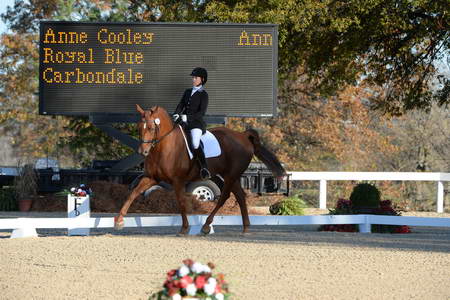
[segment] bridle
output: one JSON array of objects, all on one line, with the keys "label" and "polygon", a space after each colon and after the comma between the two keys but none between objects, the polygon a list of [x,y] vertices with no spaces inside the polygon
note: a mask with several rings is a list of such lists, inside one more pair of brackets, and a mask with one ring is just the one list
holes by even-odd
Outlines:
[{"label": "bridle", "polygon": [[[176,127],[177,126],[173,125],[172,129],[161,137],[159,138],[157,138],[159,131],[160,118],[156,118],[154,121],[155,127],[154,125],[153,132],[154,132],[153,136],[154,138],[150,140],[141,140],[141,143],[145,144],[149,143],[150,145],[151,143],[149,151],[150,150],[156,146],[159,143],[173,131]],[[147,123],[145,120],[144,125],[144,129],[146,129]]]}]

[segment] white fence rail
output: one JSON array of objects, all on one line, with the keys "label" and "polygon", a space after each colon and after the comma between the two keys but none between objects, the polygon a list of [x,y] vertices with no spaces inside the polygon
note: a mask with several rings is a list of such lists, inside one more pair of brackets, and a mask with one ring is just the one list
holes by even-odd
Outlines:
[{"label": "white fence rail", "polygon": [[[444,227],[450,227],[450,218],[436,218],[366,215],[322,215],[318,216],[250,216],[251,225],[318,225],[341,224],[355,224],[359,225],[360,232],[369,233],[372,224]],[[401,173],[379,172],[291,172],[290,180],[320,180],[320,208],[326,209],[326,185],[328,180],[356,180],[391,181],[437,181],[437,211],[441,213],[444,211],[444,182],[450,181],[450,173]],[[96,218],[0,218],[0,230],[15,230],[12,232],[28,232],[36,234],[36,228],[114,228],[114,217],[98,217]],[[153,216],[151,217],[130,217],[124,218],[124,227],[147,227],[170,226],[181,226],[181,216]],[[242,220],[240,216],[216,216],[212,225],[242,225]],[[191,227],[199,227],[205,223],[207,215],[192,215],[188,216]]]},{"label": "white fence rail", "polygon": [[[398,225],[440,227],[450,227],[450,218],[407,217],[395,216],[367,215],[319,215],[317,216],[250,216],[250,221],[252,225],[324,225],[350,224],[358,224],[361,233],[371,233],[371,224]],[[47,228],[53,229],[58,228],[114,228],[114,217],[98,217],[96,218],[4,218],[0,219],[0,230],[17,230]],[[181,216],[152,216],[150,217],[128,217],[124,218],[124,227],[146,227],[169,226],[181,226]],[[232,225],[237,226],[242,225],[242,220],[241,216],[216,216],[212,225]],[[206,222],[207,215],[192,215],[188,217],[191,226],[201,226]]]},{"label": "white fence rail", "polygon": [[437,182],[437,213],[444,213],[444,182],[450,182],[450,173],[427,173],[405,172],[287,172],[291,175],[289,180],[296,181],[302,180],[307,181],[320,181],[319,206],[322,209],[327,209],[327,181],[340,181],[344,180],[361,181],[432,181]]}]

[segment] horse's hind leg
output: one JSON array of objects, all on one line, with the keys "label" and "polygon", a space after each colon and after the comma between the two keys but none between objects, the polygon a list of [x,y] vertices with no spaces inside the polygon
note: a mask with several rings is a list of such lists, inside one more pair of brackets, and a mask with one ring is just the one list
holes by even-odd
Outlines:
[{"label": "horse's hind leg", "polygon": [[243,189],[242,188],[239,180],[237,180],[234,184],[232,190],[233,194],[234,194],[238,203],[240,207],[243,223],[243,233],[247,232],[250,225],[247,206],[246,201],[246,195]]},{"label": "horse's hind leg", "polygon": [[123,228],[124,224],[123,218],[127,213],[129,208],[134,200],[141,194],[146,190],[157,183],[153,178],[145,177],[143,177],[140,181],[138,185],[134,188],[123,205],[118,216],[114,218],[115,222],[115,230],[119,230]]},{"label": "horse's hind leg", "polygon": [[225,178],[224,183],[224,185],[221,192],[221,195],[216,206],[215,207],[208,217],[205,223],[202,227],[201,232],[204,234],[209,234],[210,230],[210,226],[213,221],[213,219],[218,210],[224,205],[225,201],[229,198],[232,185],[232,183],[230,183],[230,179]]}]

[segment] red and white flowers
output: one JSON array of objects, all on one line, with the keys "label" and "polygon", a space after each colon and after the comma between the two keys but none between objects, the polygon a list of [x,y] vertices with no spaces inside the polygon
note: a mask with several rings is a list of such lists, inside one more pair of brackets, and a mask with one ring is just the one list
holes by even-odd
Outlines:
[{"label": "red and white flowers", "polygon": [[168,299],[172,300],[191,299],[222,300],[229,299],[228,285],[224,280],[223,274],[219,274],[215,276],[212,275],[213,264],[208,262],[207,266],[189,259],[185,259],[179,269],[173,269],[168,272],[166,280],[163,285],[164,289],[151,296],[150,299]]},{"label": "red and white flowers", "polygon": [[79,184],[81,185],[78,187],[74,187],[70,188],[70,194],[73,196],[84,197],[87,195],[88,195],[92,194],[92,190],[90,188],[83,184]]}]

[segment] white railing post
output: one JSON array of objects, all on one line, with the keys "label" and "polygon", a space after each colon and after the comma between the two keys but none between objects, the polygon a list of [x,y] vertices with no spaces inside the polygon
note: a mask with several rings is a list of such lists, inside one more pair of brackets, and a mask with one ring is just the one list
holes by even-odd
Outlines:
[{"label": "white railing post", "polygon": [[365,214],[364,219],[365,222],[361,224],[358,224],[359,228],[359,232],[362,233],[371,233],[371,224],[369,218],[370,217],[366,215]]},{"label": "white railing post", "polygon": [[443,213],[444,211],[444,185],[442,181],[438,181],[437,190],[437,212],[439,213]]},{"label": "white railing post", "polygon": [[326,180],[322,179],[320,181],[320,189],[319,198],[320,196],[319,203],[319,208],[322,209],[326,209],[327,191],[327,184]]}]

